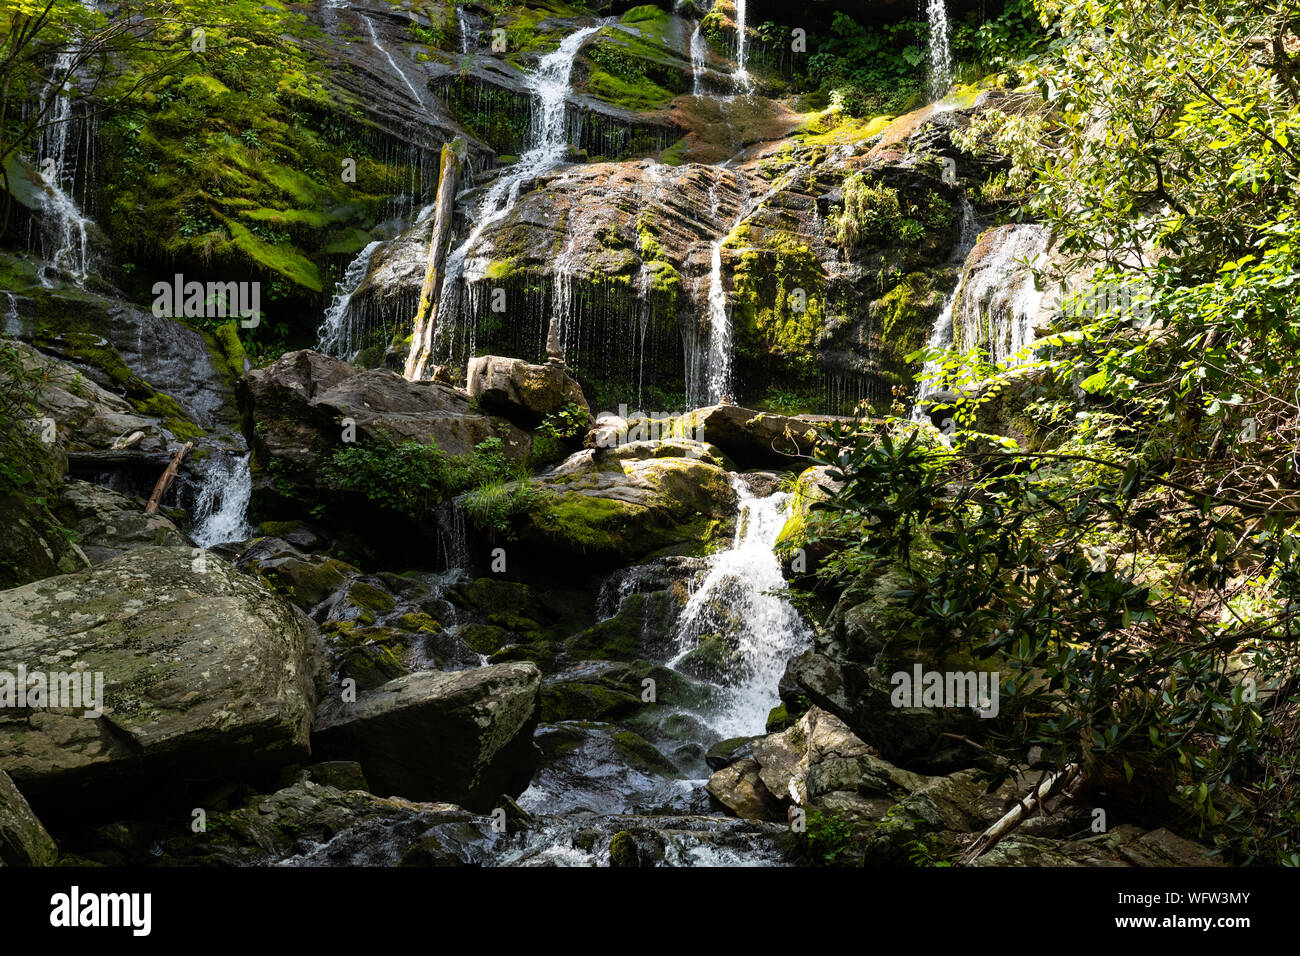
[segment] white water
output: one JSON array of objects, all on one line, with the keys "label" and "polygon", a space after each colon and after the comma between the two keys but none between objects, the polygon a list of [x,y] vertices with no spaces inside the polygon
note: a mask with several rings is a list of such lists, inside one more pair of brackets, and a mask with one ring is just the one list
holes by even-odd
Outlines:
[{"label": "white water", "polygon": [[318,333],[317,351],[345,360],[351,359],[352,338],[350,325],[352,297],[367,275],[374,252],[381,245],[381,241],[372,241],[350,263],[336,286],[332,299]]},{"label": "white water", "polygon": [[559,165],[563,160],[566,148],[565,105],[570,89],[570,77],[576,57],[585,40],[602,27],[603,23],[581,29],[566,37],[559,48],[541,59],[536,71],[524,78],[535,99],[530,132],[530,147],[510,169],[499,176],[488,190],[475,214],[474,225],[466,239],[448,255],[442,294],[439,301],[435,352],[440,358],[449,359],[454,343],[449,337],[460,331],[460,281],[468,257],[486,228],[502,219],[514,207],[523,185]]},{"label": "white water", "polygon": [[999,364],[1023,361],[1019,353],[1031,346],[1035,340],[1035,324],[1045,292],[1036,287],[1034,272],[1045,257],[1050,237],[1049,231],[1035,223],[1004,228],[994,247],[967,276],[956,303],[956,322],[961,323],[964,341],[973,343],[986,333],[991,361]]},{"label": "white water", "polygon": [[952,61],[949,37],[950,25],[944,0],[927,0],[927,10],[929,21],[929,42],[931,65],[931,99],[938,100],[945,96],[952,83]]},{"label": "white water", "polygon": [[703,76],[706,70],[708,51],[707,44],[702,35],[702,20],[697,20],[690,41],[690,52],[693,80],[692,93],[696,96],[704,95],[701,82]]},{"label": "white water", "polygon": [[747,5],[746,0],[735,0],[737,39],[737,65],[733,77],[733,84],[738,93],[749,93],[752,89],[752,81],[747,70],[747,61],[748,55],[746,29]]},{"label": "white water", "polygon": [[14,292],[6,292],[6,306],[3,331],[6,336],[16,338],[21,335],[23,326],[17,307],[17,300]]},{"label": "white water", "polygon": [[386,58],[392,70],[403,82],[417,105],[423,105],[424,101],[419,91],[411,82],[406,73],[399,65],[384,45],[380,43],[373,21],[368,17],[362,16],[361,18],[365,23],[371,38],[372,45]]},{"label": "white water", "polygon": [[711,266],[708,298],[709,340],[706,380],[706,400],[709,405],[720,403],[729,396],[732,360],[732,331],[727,296],[721,281],[721,250],[730,230],[711,246]]},{"label": "white water", "polygon": [[[79,284],[83,283],[94,264],[88,236],[89,217],[84,216],[71,194],[75,181],[75,168],[70,169],[67,160],[70,130],[74,118],[71,73],[80,50],[73,48],[59,55],[54,62],[50,83],[42,97],[40,109],[47,123],[38,152],[38,167],[43,171],[46,188],[43,198],[42,234],[45,264],[57,272],[67,272]],[[88,9],[95,9],[94,3],[85,3]]]},{"label": "white water", "polygon": [[[730,234],[764,203],[783,188],[793,173],[788,173],[755,202],[742,202],[741,211],[726,231],[711,247],[711,259],[707,305],[709,325],[709,341],[704,378],[706,404],[717,404],[730,395],[733,351],[732,324],[727,294],[722,282],[721,257],[722,248]],[[689,380],[687,386],[688,405],[697,403]],[[740,186],[747,191],[749,185],[740,177]],[[688,364],[688,377],[692,374]]]},{"label": "white water", "polygon": [[456,6],[456,12],[460,42],[460,49],[462,54],[468,54],[470,51],[470,28],[463,6]]},{"label": "white water", "polygon": [[755,498],[739,478],[733,480],[741,509],[732,549],[712,556],[705,578],[691,596],[678,621],[676,638],[679,652],[669,666],[674,666],[707,635],[718,635],[737,649],[741,664],[726,689],[726,700],[715,714],[705,716],[722,738],[762,732],[770,709],[777,704],[777,688],[788,661],[810,645],[811,633],[784,594],[787,589],[773,546],[788,516],[789,494],[777,492],[764,498]]},{"label": "white water", "polygon": [[194,507],[194,528],[190,535],[195,544],[203,548],[246,539],[253,532],[245,517],[253,488],[249,464],[250,456],[246,454],[238,457],[228,455],[210,463],[204,472],[202,485]]},{"label": "white water", "polygon": [[[954,309],[961,292],[961,280],[948,297],[934,325],[927,345],[932,349],[948,349],[954,341]],[[978,239],[979,233],[971,204],[963,198],[962,203],[963,216],[959,238],[952,255],[952,261],[960,269]],[[940,388],[941,362],[937,359],[927,359],[924,364],[918,380],[916,396],[918,401],[924,393]],[[914,405],[912,417],[918,421],[927,419],[919,405]]]}]

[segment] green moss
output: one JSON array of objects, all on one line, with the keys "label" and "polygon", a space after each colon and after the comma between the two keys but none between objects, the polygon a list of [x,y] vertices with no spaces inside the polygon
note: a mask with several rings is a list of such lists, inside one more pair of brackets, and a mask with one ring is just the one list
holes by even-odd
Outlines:
[{"label": "green moss", "polygon": [[213,334],[224,361],[225,370],[233,381],[237,381],[243,377],[248,361],[245,351],[238,335],[239,322],[232,321],[218,327]]},{"label": "green moss", "polygon": [[394,610],[395,603],[391,595],[379,588],[362,581],[354,581],[348,590],[348,600],[353,604],[367,611],[378,613],[388,613]]},{"label": "green moss", "polygon": [[682,137],[666,149],[660,154],[659,161],[664,164],[675,167],[682,165],[685,161],[685,153],[688,146],[688,142],[687,137]]},{"label": "green moss", "polygon": [[162,419],[163,425],[180,441],[196,441],[207,433],[204,430],[189,420],[177,402],[169,395],[159,392],[144,400],[137,400],[132,403],[138,412]]}]

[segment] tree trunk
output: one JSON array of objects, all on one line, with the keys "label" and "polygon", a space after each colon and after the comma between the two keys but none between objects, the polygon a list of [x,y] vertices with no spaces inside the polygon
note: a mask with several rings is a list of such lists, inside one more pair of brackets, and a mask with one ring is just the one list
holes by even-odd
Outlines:
[{"label": "tree trunk", "polygon": [[432,352],[433,333],[438,320],[437,307],[443,280],[442,266],[450,236],[456,190],[460,167],[465,151],[464,141],[458,138],[443,146],[441,156],[439,186],[437,193],[435,219],[428,252],[426,271],[404,372],[405,379],[416,381],[423,378]]},{"label": "tree trunk", "polygon": [[156,484],[145,509],[145,514],[151,514],[155,512],[162,496],[174,478],[183,458],[193,446],[193,442],[186,442],[175,454]]}]

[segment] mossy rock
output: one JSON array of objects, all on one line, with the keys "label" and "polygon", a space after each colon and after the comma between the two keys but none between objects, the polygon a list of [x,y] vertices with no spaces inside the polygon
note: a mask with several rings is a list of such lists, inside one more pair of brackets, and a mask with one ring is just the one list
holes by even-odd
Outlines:
[{"label": "mossy rock", "polygon": [[567,720],[589,720],[606,721],[615,720],[635,712],[644,706],[639,696],[628,692],[599,684],[576,681],[556,684],[543,688],[541,718],[543,722],[552,723]]}]

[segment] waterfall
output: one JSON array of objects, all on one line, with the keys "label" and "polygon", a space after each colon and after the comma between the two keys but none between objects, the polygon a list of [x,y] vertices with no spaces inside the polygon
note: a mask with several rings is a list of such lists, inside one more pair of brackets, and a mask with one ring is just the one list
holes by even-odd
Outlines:
[{"label": "waterfall", "polygon": [[791,495],[780,491],[763,498],[754,497],[739,477],[732,477],[740,510],[733,547],[712,557],[703,581],[690,597],[678,621],[676,637],[678,654],[668,666],[674,666],[705,637],[719,637],[735,649],[737,669],[728,683],[724,704],[708,718],[723,737],[762,733],[769,710],[777,703],[777,688],[788,661],[810,645],[811,633],[784,593],[787,589],[773,546],[785,522]]},{"label": "waterfall", "polygon": [[[56,272],[68,272],[80,286],[94,266],[88,231],[91,220],[83,214],[71,194],[76,182],[76,166],[68,162],[70,131],[74,124],[74,108],[71,88],[74,80],[72,73],[80,50],[75,47],[58,55],[54,63],[49,84],[40,102],[39,111],[48,118],[38,147],[37,164],[43,174],[46,188],[43,196],[42,251],[46,267]],[[86,7],[93,11],[95,4],[87,1]]]},{"label": "waterfall", "polygon": [[696,96],[704,95],[701,81],[706,69],[707,55],[707,44],[702,35],[702,19],[696,21],[690,41],[690,54],[693,80],[692,94]]},{"label": "waterfall", "polygon": [[1045,292],[1036,286],[1034,270],[1040,266],[1050,243],[1050,232],[1038,223],[999,227],[987,234],[980,246],[989,250],[968,269],[955,305],[955,324],[961,328],[961,340],[966,347],[985,340],[991,360],[999,364],[1021,361],[1016,354],[1035,342],[1036,322]]},{"label": "waterfall", "polygon": [[23,323],[17,308],[17,300],[14,293],[6,291],[6,308],[4,318],[3,334],[8,337],[17,338],[21,336],[23,329]]},{"label": "waterfall", "polygon": [[[721,275],[721,250],[727,239],[750,215],[784,187],[796,171],[791,171],[781,178],[774,186],[754,202],[742,201],[740,213],[723,234],[711,247],[709,286],[707,305],[709,332],[709,343],[704,374],[705,400],[708,404],[719,404],[731,391],[733,344],[732,325],[728,299]],[[688,362],[687,400],[689,405],[698,404],[699,397],[692,387],[691,379],[692,371]],[[748,186],[744,178],[739,178],[742,187],[748,194]]]},{"label": "waterfall", "polygon": [[437,314],[438,320],[435,336],[435,356],[444,361],[451,361],[456,332],[467,333],[458,327],[464,315],[461,305],[461,281],[467,258],[486,229],[506,216],[516,203],[522,186],[560,164],[565,154],[566,143],[565,105],[570,89],[570,76],[575,59],[584,42],[604,24],[582,28],[566,37],[558,49],[542,58],[535,72],[524,78],[534,98],[529,147],[516,164],[497,178],[481,201],[474,217],[474,225],[467,238],[448,255],[444,268],[445,276]]},{"label": "waterfall", "polygon": [[949,38],[949,21],[944,0],[927,0],[927,10],[929,22],[929,42],[931,65],[931,91],[932,99],[939,100],[947,94],[952,82],[952,62]]},{"label": "waterfall", "polygon": [[354,349],[356,334],[351,321],[352,299],[356,291],[367,275],[375,250],[381,245],[381,241],[372,241],[350,263],[336,286],[332,299],[318,333],[317,351],[349,361],[355,353]]},{"label": "waterfall", "polygon": [[457,19],[461,54],[470,54],[470,27],[463,6],[458,5],[455,7]]},{"label": "waterfall", "polygon": [[749,93],[752,89],[752,82],[747,70],[747,62],[748,56],[746,30],[747,5],[746,0],[735,0],[737,43],[737,66],[732,78],[736,91],[742,93]]},{"label": "waterfall", "polygon": [[[947,298],[942,309],[935,322],[927,344],[932,349],[948,349],[954,342],[954,309],[960,295],[962,283],[959,278],[958,284]],[[963,197],[961,201],[962,221],[958,240],[954,247],[951,261],[958,267],[959,275],[966,258],[978,239],[979,232],[972,205]],[[917,380],[916,404],[913,410],[913,419],[919,421],[926,418],[919,406],[919,400],[925,392],[940,388],[941,362],[937,359],[927,359]]]},{"label": "waterfall", "polygon": [[387,60],[391,68],[401,79],[407,88],[416,104],[423,106],[424,100],[417,88],[410,81],[406,73],[399,65],[385,46],[379,40],[373,21],[369,17],[364,16],[360,17],[366,25],[373,45]]},{"label": "waterfall", "polygon": [[225,543],[243,540],[252,533],[246,518],[252,487],[249,453],[238,457],[226,455],[208,463],[204,469],[202,483],[194,506],[192,540],[203,549]]},{"label": "waterfall", "polygon": [[721,278],[721,250],[730,230],[711,246],[711,267],[708,292],[709,348],[707,359],[706,398],[708,404],[717,404],[729,397],[732,359],[732,332],[727,297]]}]

